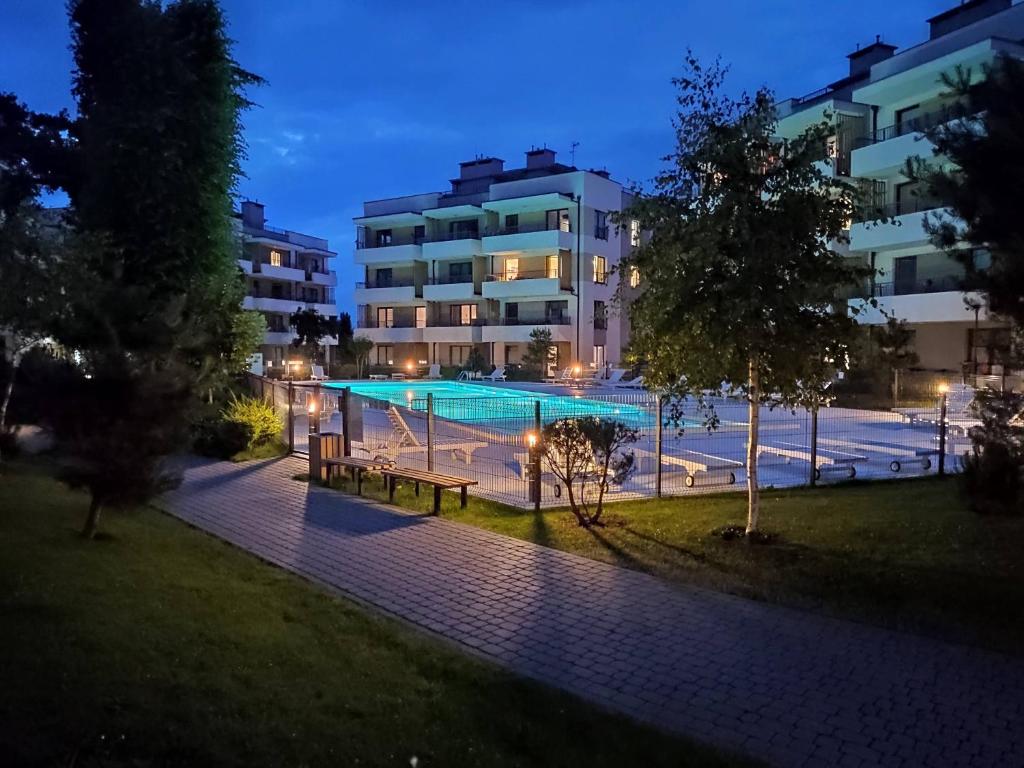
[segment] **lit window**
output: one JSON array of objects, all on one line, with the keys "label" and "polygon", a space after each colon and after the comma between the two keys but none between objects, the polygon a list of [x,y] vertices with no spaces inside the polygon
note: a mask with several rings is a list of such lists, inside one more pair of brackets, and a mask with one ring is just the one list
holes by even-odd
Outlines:
[{"label": "lit window", "polygon": [[604,345],[593,345],[593,364],[595,368],[600,368],[604,367],[606,362],[605,347]]},{"label": "lit window", "polygon": [[559,257],[556,255],[548,255],[546,258],[546,276],[549,278],[559,278]]},{"label": "lit window", "polygon": [[607,284],[607,264],[605,256],[595,255],[593,258],[593,281],[597,284]]},{"label": "lit window", "polygon": [[394,327],[394,309],[391,307],[379,307],[377,310],[377,327],[382,328],[389,328]]},{"label": "lit window", "polygon": [[505,258],[505,274],[504,276],[505,280],[510,281],[518,279],[519,271],[519,258]]},{"label": "lit window", "polygon": [[270,262],[271,266],[279,267],[282,266],[282,252],[275,250],[270,250]]},{"label": "lit window", "polygon": [[426,306],[417,306],[415,309],[415,328],[426,328]]},{"label": "lit window", "polygon": [[638,219],[630,219],[630,242],[631,246],[636,247],[640,245],[640,225]]},{"label": "lit window", "polygon": [[637,266],[629,266],[629,285],[631,288],[635,288],[639,286],[640,280],[640,272]]}]

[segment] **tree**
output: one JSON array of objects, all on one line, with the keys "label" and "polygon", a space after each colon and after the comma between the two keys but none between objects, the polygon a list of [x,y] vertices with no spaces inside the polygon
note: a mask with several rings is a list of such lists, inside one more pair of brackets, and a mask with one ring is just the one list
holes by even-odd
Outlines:
[{"label": "tree", "polygon": [[[595,509],[590,518],[590,525],[598,525],[603,511],[603,502],[610,483],[622,484],[633,470],[635,457],[633,453],[627,453],[623,451],[626,446],[636,442],[638,438],[638,431],[624,423],[616,420],[591,417],[582,420],[582,431],[591,447],[597,468],[598,496]],[[585,510],[588,515],[589,510],[584,503]]]},{"label": "tree", "polygon": [[[774,97],[766,88],[734,100],[721,93],[725,70],[717,63],[706,69],[690,54],[677,85],[676,147],[649,193],[639,190],[634,203],[619,219],[636,219],[650,235],[625,261],[624,270],[636,267],[645,278],[627,303],[632,326],[632,354],[647,361],[645,382],[678,396],[719,389],[723,381],[747,399],[749,415],[747,450],[748,486],[748,533],[757,530],[759,509],[758,470],[759,407],[764,403],[815,407],[857,332],[855,323],[836,296],[840,289],[867,276],[867,270],[843,258],[831,245],[841,239],[855,208],[858,190],[823,171],[818,164],[833,128],[826,120],[793,139],[778,139]],[[678,419],[681,398],[669,410]]]},{"label": "tree", "polygon": [[339,322],[327,316],[320,315],[315,308],[297,311],[290,316],[290,323],[296,333],[296,337],[292,342],[292,346],[300,349],[305,357],[313,362],[322,361],[322,341],[326,337],[339,335]]},{"label": "tree", "polygon": [[530,334],[530,338],[522,358],[523,365],[534,378],[542,378],[545,374],[548,363],[553,362],[555,358],[553,351],[553,339],[551,329],[543,327],[533,328]]},{"label": "tree", "polygon": [[352,339],[350,346],[355,363],[357,367],[357,378],[362,378],[370,353],[374,346],[374,342],[367,337],[361,336],[357,336]]},{"label": "tree", "polygon": [[474,345],[469,352],[463,365],[463,369],[467,371],[482,371],[487,364],[484,356],[479,347]]},{"label": "tree", "polygon": [[908,328],[905,320],[888,317],[886,324],[872,329],[876,349],[877,363],[887,372],[887,380],[890,384],[894,408],[899,397],[898,373],[918,364],[919,358],[913,348],[914,332]]},{"label": "tree", "polygon": [[214,0],[181,0],[164,4],[133,0],[72,0],[69,4],[75,66],[72,89],[77,100],[75,177],[69,187],[74,232],[64,264],[64,314],[54,322],[53,334],[62,345],[81,354],[83,374],[70,402],[56,405],[52,418],[72,457],[65,479],[90,491],[90,508],[83,535],[92,537],[105,507],[142,501],[179,480],[164,459],[187,444],[189,419],[202,391],[221,373],[236,341],[233,331],[244,288],[237,264],[237,238],[232,226],[232,200],[244,151],[239,114],[248,106],[243,89],[259,81],[234,63],[221,12]]},{"label": "tree", "polygon": [[235,314],[232,320],[231,333],[231,350],[226,362],[226,367],[228,375],[236,375],[248,371],[250,359],[263,342],[267,328],[266,319],[262,313],[254,311],[243,311]]}]

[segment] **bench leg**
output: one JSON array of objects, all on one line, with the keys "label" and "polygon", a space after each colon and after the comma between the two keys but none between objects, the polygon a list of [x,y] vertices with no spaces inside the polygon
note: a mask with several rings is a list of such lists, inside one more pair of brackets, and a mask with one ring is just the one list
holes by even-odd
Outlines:
[{"label": "bench leg", "polygon": [[438,486],[434,486],[433,491],[433,515],[437,516],[440,512],[441,498],[441,488]]},{"label": "bench leg", "polygon": [[362,474],[361,469],[357,468],[353,468],[355,479],[357,494],[361,496]]},{"label": "bench leg", "polygon": [[467,505],[467,486],[461,486],[460,491],[460,508],[465,509]]},{"label": "bench leg", "polygon": [[388,492],[388,497],[389,503],[393,503],[394,497],[395,488],[396,480],[392,475],[387,478]]},{"label": "bench leg", "polygon": [[415,485],[414,492],[415,496],[418,497],[419,495],[420,486],[419,482],[415,482],[414,487]]}]

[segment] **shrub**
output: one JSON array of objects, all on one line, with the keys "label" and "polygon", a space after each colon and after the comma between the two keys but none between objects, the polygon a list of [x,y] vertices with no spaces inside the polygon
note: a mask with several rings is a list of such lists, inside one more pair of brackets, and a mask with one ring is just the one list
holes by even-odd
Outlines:
[{"label": "shrub", "polygon": [[199,422],[195,427],[193,449],[200,455],[213,458],[228,459],[247,448],[251,439],[251,431],[248,425],[240,422],[226,421],[219,416],[207,418]]},{"label": "shrub", "polygon": [[271,442],[279,436],[282,428],[282,422],[273,405],[265,399],[244,396],[240,397],[232,395],[231,399],[222,413],[222,417],[225,422],[240,425],[248,429],[248,441],[244,447],[251,450],[258,446]]},{"label": "shrub", "polygon": [[963,487],[970,507],[978,513],[1024,513],[1024,425],[1020,421],[1024,403],[1024,395],[1013,393],[980,392],[974,407],[983,422],[969,431],[972,447],[964,462]]}]

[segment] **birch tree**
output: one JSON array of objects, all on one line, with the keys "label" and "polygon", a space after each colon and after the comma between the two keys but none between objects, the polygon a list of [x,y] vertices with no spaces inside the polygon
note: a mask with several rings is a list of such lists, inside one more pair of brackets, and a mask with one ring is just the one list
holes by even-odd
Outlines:
[{"label": "birch tree", "polygon": [[693,394],[704,407],[700,391],[721,389],[723,382],[746,401],[749,417],[747,445],[748,534],[757,530],[759,517],[758,456],[760,412],[763,404],[814,407],[854,339],[856,325],[836,293],[866,276],[865,270],[835,251],[835,243],[844,240],[857,200],[857,189],[833,176],[828,166],[826,145],[834,129],[827,118],[794,139],[779,139],[773,93],[765,88],[733,99],[723,92],[724,68],[718,63],[705,67],[692,54],[687,56],[683,74],[673,81],[678,90],[674,149],[650,189],[638,189],[634,204],[621,214],[621,222],[636,218],[648,235],[625,261],[623,269],[637,268],[642,278],[634,296],[620,296],[632,323],[631,353],[646,363],[645,382],[674,396],[676,420],[681,397]]}]

